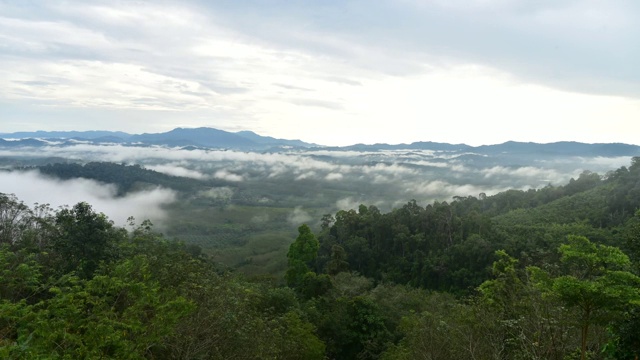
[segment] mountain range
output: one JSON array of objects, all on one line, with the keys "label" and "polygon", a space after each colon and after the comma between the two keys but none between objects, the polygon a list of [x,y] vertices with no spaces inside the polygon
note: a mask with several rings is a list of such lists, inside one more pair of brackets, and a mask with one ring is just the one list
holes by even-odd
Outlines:
[{"label": "mountain range", "polygon": [[247,150],[263,150],[287,147],[304,148],[315,147],[319,145],[296,140],[279,139],[260,135],[250,131],[242,131],[234,133],[212,128],[200,127],[202,128],[178,128],[162,133],[131,134],[123,132],[101,131],[43,131],[6,133],[0,134],[0,146],[32,146],[56,144],[61,145],[71,144],[79,142],[88,142],[97,144],[104,143],[113,143],[137,145],[159,145],[173,147],[209,148]]},{"label": "mountain range", "polygon": [[156,145],[161,146],[191,148],[208,148],[250,151],[275,151],[287,148],[304,149],[321,148],[327,150],[366,151],[397,150],[426,150],[483,155],[506,154],[527,157],[544,155],[557,156],[601,156],[605,157],[626,156],[640,156],[640,146],[620,143],[606,143],[592,144],[566,141],[542,144],[540,143],[511,141],[500,144],[475,146],[433,142],[416,142],[409,144],[359,144],[342,147],[327,147],[298,140],[291,140],[262,136],[251,131],[230,132],[212,128],[203,127],[199,128],[178,128],[162,133],[131,134],[118,131],[48,131],[0,133],[0,147],[34,147],[50,145],[66,146],[84,142],[96,144],[116,143],[125,145],[146,146]]}]

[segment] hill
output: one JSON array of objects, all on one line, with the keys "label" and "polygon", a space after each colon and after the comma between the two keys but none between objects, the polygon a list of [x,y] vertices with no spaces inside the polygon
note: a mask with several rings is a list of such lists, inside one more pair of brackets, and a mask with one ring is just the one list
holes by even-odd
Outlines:
[{"label": "hill", "polygon": [[[266,136],[262,136],[250,131],[242,131],[235,133],[206,127],[198,128],[177,128],[167,132],[159,133],[130,134],[123,132],[101,131],[43,131],[6,133],[0,134],[0,146],[38,146],[51,145],[51,143],[43,140],[57,141],[59,145],[65,145],[74,144],[69,140],[88,141],[95,144],[112,143],[143,145],[159,145],[175,147],[222,148],[241,150],[264,150],[275,147],[295,147],[308,148],[316,145],[297,140],[278,139]],[[9,142],[2,139],[10,139],[14,141]],[[28,138],[32,140],[27,142]]]},{"label": "hill", "polygon": [[83,141],[95,144],[109,144],[118,143],[123,145],[183,147],[239,150],[244,151],[257,151],[289,149],[321,149],[329,151],[375,152],[401,150],[422,150],[449,153],[460,156],[481,156],[497,156],[508,159],[513,158],[526,159],[530,162],[542,157],[576,156],[591,157],[607,157],[636,156],[640,155],[640,146],[620,143],[609,143],[593,144],[567,141],[550,143],[517,142],[511,141],[500,144],[475,146],[424,141],[407,144],[358,144],[340,147],[327,147],[298,140],[281,139],[257,134],[251,131],[230,132],[208,127],[198,128],[177,128],[167,132],[159,133],[129,134],[124,132],[104,131],[52,131],[20,132],[0,134],[0,147],[9,147],[68,146]]}]

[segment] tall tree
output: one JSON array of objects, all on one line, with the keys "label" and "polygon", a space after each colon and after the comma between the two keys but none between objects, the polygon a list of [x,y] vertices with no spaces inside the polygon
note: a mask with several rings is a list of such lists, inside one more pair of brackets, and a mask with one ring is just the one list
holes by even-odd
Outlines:
[{"label": "tall tree", "polygon": [[319,243],[315,236],[312,232],[308,225],[304,224],[298,228],[299,234],[295,241],[290,246],[287,254],[288,262],[288,268],[286,274],[286,279],[287,283],[290,287],[299,288],[304,282],[305,275],[312,272],[309,264],[313,262],[316,259],[319,247]]},{"label": "tall tree", "polygon": [[126,230],[115,228],[111,221],[102,213],[96,213],[88,203],[80,202],[72,208],[59,211],[56,217],[56,225],[60,233],[53,243],[54,251],[58,257],[59,269],[64,273],[75,270],[81,278],[90,278],[98,267],[99,263],[113,257],[116,244],[126,237]]},{"label": "tall tree", "polygon": [[594,324],[607,324],[632,307],[640,305],[640,278],[629,271],[630,265],[629,257],[616,247],[594,244],[585,237],[581,236],[568,236],[568,243],[559,247],[564,273],[558,276],[554,276],[539,268],[535,267],[529,268],[542,291],[561,300],[565,305],[578,309],[580,316],[578,320],[581,328],[581,360],[586,359],[587,344],[590,326]]}]

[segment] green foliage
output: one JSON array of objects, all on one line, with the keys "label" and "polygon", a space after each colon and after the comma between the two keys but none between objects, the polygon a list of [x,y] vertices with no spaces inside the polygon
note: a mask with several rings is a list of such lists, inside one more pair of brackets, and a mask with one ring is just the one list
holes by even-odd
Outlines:
[{"label": "green foliage", "polygon": [[[80,203],[70,209],[61,209],[53,216],[37,217],[35,212],[26,211],[41,224],[21,232],[8,244],[0,244],[0,357],[10,359],[58,358],[62,359],[93,358],[141,359],[150,358],[228,359],[233,358],[288,359],[324,359],[325,346],[315,333],[315,328],[301,311],[295,293],[287,288],[278,288],[269,282],[250,282],[237,276],[224,273],[198,251],[179,242],[167,240],[153,230],[150,222],[146,221],[129,232],[114,226],[104,215],[94,213],[88,204]],[[33,247],[33,239],[49,239],[43,248]],[[330,283],[326,274],[316,278],[319,284]],[[67,257],[77,268],[62,262]]]},{"label": "green foliage", "polygon": [[562,358],[569,352],[576,348],[576,343],[567,335],[572,328],[571,324],[572,314],[555,299],[548,297],[544,297],[530,280],[530,274],[519,266],[519,261],[501,250],[496,252],[498,259],[493,265],[493,278],[484,282],[479,288],[480,296],[477,302],[473,304],[477,311],[488,312],[494,317],[493,332],[502,347],[500,351],[506,358],[515,359],[555,359]]},{"label": "green foliage", "polygon": [[327,353],[331,358],[340,359],[374,359],[384,350],[386,345],[391,339],[391,334],[386,327],[383,314],[378,306],[371,298],[363,296],[341,297],[335,299],[316,299],[309,304],[312,308],[307,310],[311,315],[312,321],[316,324],[320,338],[324,340],[327,346]]},{"label": "green foliage", "polygon": [[408,315],[403,318],[400,329],[404,336],[398,344],[389,347],[387,351],[381,355],[381,359],[389,360],[412,359],[486,359],[501,358],[504,345],[501,332],[498,328],[498,324],[494,319],[494,313],[489,309],[459,301],[447,294],[441,294],[435,293],[427,298],[429,310]]},{"label": "green foliage", "polygon": [[31,254],[23,250],[15,251],[11,251],[10,247],[5,244],[0,244],[0,299],[7,299],[13,301],[17,301],[21,299],[27,299],[31,297],[39,291],[39,285],[42,279],[41,266],[38,262],[35,254]]},{"label": "green foliage", "polygon": [[286,281],[289,286],[295,288],[301,288],[305,282],[305,279],[309,279],[315,275],[311,270],[309,264],[315,260],[319,247],[319,242],[306,224],[299,226],[299,234],[295,241],[290,246],[287,254],[288,262],[288,268],[286,274]]},{"label": "green foliage", "polygon": [[78,203],[72,209],[64,208],[57,213],[55,221],[59,234],[52,243],[53,250],[57,256],[56,267],[62,274],[74,271],[82,278],[90,278],[98,267],[101,261],[108,261],[116,258],[116,246],[126,237],[126,233],[117,228],[102,214],[95,213],[90,205],[86,203]]},{"label": "green foliage", "polygon": [[626,224],[624,235],[625,243],[621,245],[623,245],[631,260],[633,260],[633,264],[635,264],[635,273],[640,275],[640,210],[638,210],[633,218],[629,219]]},{"label": "green foliage", "polygon": [[604,348],[604,352],[608,354],[611,358],[628,360],[637,359],[640,355],[640,337],[638,330],[640,327],[640,307],[636,307],[625,313],[623,318],[610,326],[610,332],[611,338],[609,342]]},{"label": "green foliage", "polygon": [[31,219],[30,209],[16,198],[15,195],[9,195],[0,193],[0,244],[14,244],[20,237],[22,232],[23,232],[29,227],[30,217]]},{"label": "green foliage", "polygon": [[353,210],[336,212],[334,224],[327,220],[325,228],[319,236],[320,248],[318,252],[317,269],[332,275],[345,271],[354,271],[379,281],[387,281],[432,289],[461,292],[468,292],[486,279],[496,245],[491,241],[494,236],[490,221],[475,210],[461,205],[463,201],[479,207],[476,198],[457,201],[451,204],[437,203],[423,208],[413,201],[389,213],[383,214],[374,206],[367,207],[361,206],[358,212]]},{"label": "green foliage", "polygon": [[512,304],[516,301],[514,298],[524,285],[517,273],[517,268],[518,260],[510,256],[503,250],[495,252],[499,259],[493,263],[493,272],[494,279],[483,282],[478,288],[484,299],[491,304],[495,303],[504,309],[508,308]]},{"label": "green foliage", "polygon": [[349,267],[349,264],[347,260],[348,257],[343,247],[336,244],[331,246],[331,251],[330,260],[326,263],[325,268],[325,272],[330,275],[335,275],[341,272],[348,271]]},{"label": "green foliage", "polygon": [[549,274],[538,268],[531,268],[531,272],[538,282],[540,289],[547,294],[557,298],[567,306],[579,308],[579,314],[577,320],[581,328],[581,359],[585,359],[587,350],[589,327],[593,324],[605,324],[615,319],[633,307],[640,305],[640,278],[628,271],[630,260],[622,251],[614,247],[594,244],[584,237],[578,236],[569,236],[568,243],[560,246],[558,250],[561,254],[562,272],[558,275]]},{"label": "green foliage", "polygon": [[140,257],[118,263],[109,275],[97,275],[90,280],[83,280],[72,275],[66,275],[56,280],[55,284],[43,284],[47,289],[48,296],[32,305],[26,305],[24,300],[17,303],[3,303],[3,314],[9,314],[2,321],[9,326],[11,334],[3,339],[11,343],[3,350],[9,358],[97,358],[104,357],[128,359],[141,359],[157,351],[154,347],[161,343],[164,336],[168,335],[181,317],[190,311],[191,305],[184,299],[161,290],[159,284],[149,279],[148,264],[144,258]]},{"label": "green foliage", "polygon": [[145,169],[139,165],[128,165],[104,162],[90,162],[82,165],[74,163],[56,163],[38,167],[39,171],[44,174],[62,179],[83,178],[96,180],[105,183],[117,184],[118,190],[118,195],[123,195],[138,188],[148,186],[152,184],[174,189],[179,190],[189,190],[195,187],[198,188],[202,185],[195,180],[185,178],[166,175],[152,170]]},{"label": "green foliage", "polygon": [[[268,195],[241,187],[225,189],[231,198],[222,201],[194,196],[172,208],[172,234],[201,234],[197,244],[166,239],[146,221],[126,232],[84,203],[54,211],[43,205],[30,209],[12,195],[0,195],[0,358],[247,359],[459,359],[574,359],[578,357],[632,359],[639,354],[637,329],[640,292],[638,239],[640,219],[632,217],[640,203],[638,188],[640,161],[634,159],[631,166],[603,177],[586,171],[566,186],[523,191],[513,190],[492,196],[456,197],[450,202],[436,202],[423,207],[413,200],[387,213],[366,205],[322,217],[317,238],[308,225],[300,226],[296,240],[291,244],[292,228],[278,225],[289,220],[290,208],[273,206],[251,206]],[[146,169],[94,164],[70,167],[69,177],[86,170],[97,171],[101,179],[116,179],[125,191],[145,186]],[[203,244],[256,273],[264,266],[280,276],[245,277],[215,263],[199,245]],[[305,187],[296,182],[290,190],[305,195]],[[189,210],[190,202],[199,203],[198,211]],[[284,201],[286,194],[265,199]],[[288,287],[281,285],[284,269]],[[230,245],[245,247],[230,251]]]}]

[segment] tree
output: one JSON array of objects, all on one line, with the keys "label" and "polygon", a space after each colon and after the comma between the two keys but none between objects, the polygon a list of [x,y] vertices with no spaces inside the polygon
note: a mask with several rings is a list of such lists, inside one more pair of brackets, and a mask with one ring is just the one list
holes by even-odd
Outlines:
[{"label": "tree", "polygon": [[498,343],[502,343],[503,358],[526,359],[561,359],[568,353],[567,349],[575,350],[575,345],[567,335],[571,323],[572,315],[557,299],[541,296],[541,292],[531,282],[525,271],[518,266],[519,261],[508,255],[503,249],[495,252],[499,259],[494,262],[492,270],[494,278],[481,284],[478,289],[480,293],[479,301],[474,304],[477,312],[489,312],[494,319],[489,326],[493,326],[491,333]]},{"label": "tree", "polygon": [[64,275],[56,281],[58,286],[51,286],[48,290],[50,297],[19,311],[13,311],[13,318],[17,317],[15,328],[16,340],[4,353],[0,350],[0,355],[6,355],[10,358],[102,358],[141,359],[151,355],[156,348],[162,348],[164,337],[172,332],[179,319],[192,310],[193,306],[185,299],[164,288],[150,278],[149,265],[143,256],[119,262],[108,275],[98,272],[91,280],[82,280],[73,275]]},{"label": "tree", "polygon": [[287,254],[288,262],[288,268],[285,275],[288,286],[295,288],[300,288],[304,281],[307,273],[312,272],[309,264],[316,259],[319,247],[319,243],[315,236],[311,231],[308,225],[304,224],[298,228],[299,234],[295,241],[290,246]]},{"label": "tree", "polygon": [[336,244],[331,247],[331,260],[326,263],[325,268],[325,272],[330,275],[335,275],[339,273],[344,271],[348,271],[349,267],[349,264],[347,260],[347,255],[343,247]]},{"label": "tree", "polygon": [[0,244],[14,244],[18,241],[27,225],[30,214],[30,209],[20,201],[13,194],[9,195],[0,193]]},{"label": "tree", "polygon": [[534,278],[543,292],[558,299],[566,305],[578,309],[579,317],[578,321],[581,329],[581,359],[585,360],[590,326],[594,324],[606,324],[634,306],[640,305],[640,278],[629,271],[630,263],[629,257],[616,247],[592,244],[585,236],[568,236],[568,243],[560,246],[558,250],[561,256],[560,260],[563,266],[564,274],[555,277],[540,268],[534,267],[529,268]]},{"label": "tree", "polygon": [[98,267],[99,263],[113,257],[115,245],[126,237],[126,230],[115,228],[111,221],[103,214],[94,212],[91,206],[85,202],[80,202],[70,209],[63,209],[56,214],[56,225],[60,232],[53,244],[54,251],[58,257],[59,269],[64,273],[75,270],[81,278],[90,278]]}]

